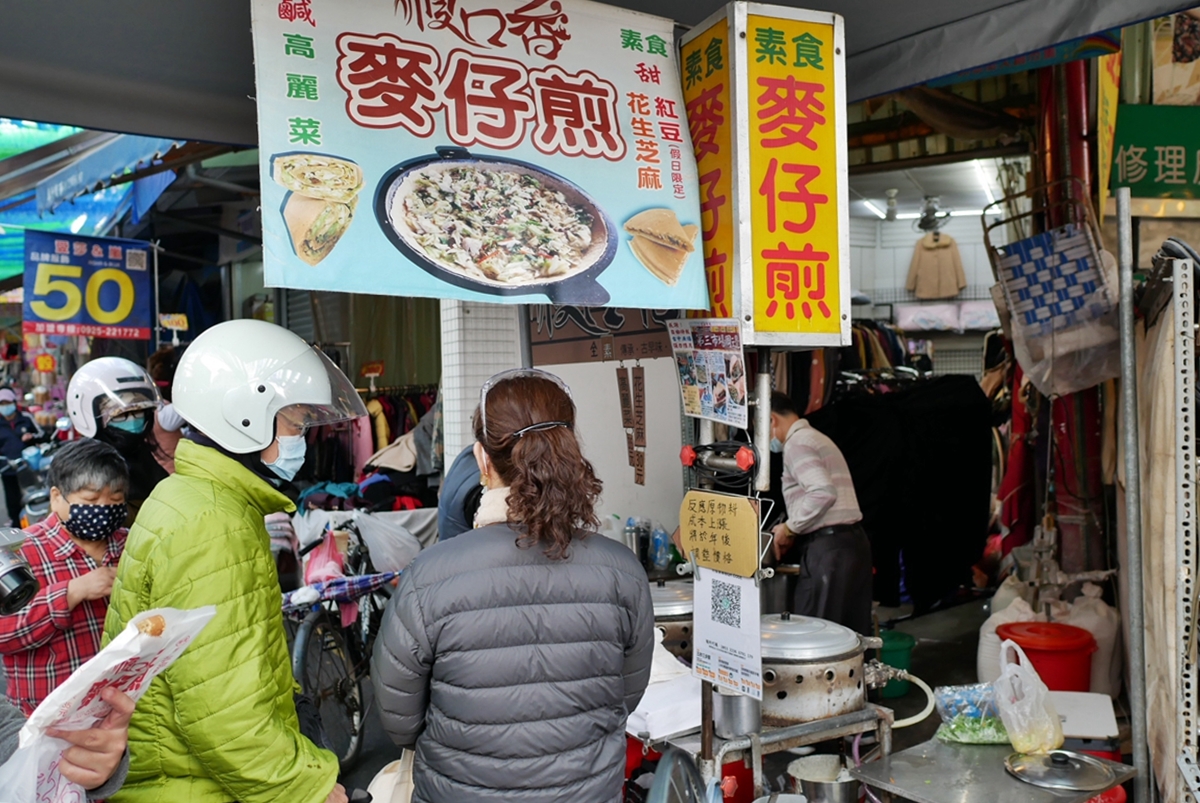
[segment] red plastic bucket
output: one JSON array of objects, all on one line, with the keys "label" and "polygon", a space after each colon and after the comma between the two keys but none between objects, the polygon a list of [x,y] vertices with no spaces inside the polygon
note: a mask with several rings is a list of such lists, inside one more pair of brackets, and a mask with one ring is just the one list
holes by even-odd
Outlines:
[{"label": "red plastic bucket", "polygon": [[1049,690],[1085,692],[1090,692],[1091,656],[1098,649],[1094,637],[1084,629],[1060,623],[1020,622],[1001,625],[996,632],[1001,640],[1012,640],[1020,646]]}]

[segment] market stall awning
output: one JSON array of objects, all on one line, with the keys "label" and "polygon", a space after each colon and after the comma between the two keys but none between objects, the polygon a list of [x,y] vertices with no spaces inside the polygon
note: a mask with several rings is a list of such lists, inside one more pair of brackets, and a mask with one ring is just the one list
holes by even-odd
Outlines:
[{"label": "market stall awning", "polygon": [[[46,0],[36,3],[8,3],[0,30],[0,115],[154,136],[252,145],[257,141],[249,2],[245,0],[208,0],[202,3],[147,3],[136,0],[111,0],[100,14],[91,0]],[[791,0],[788,5],[840,12],[846,19],[848,97],[852,100],[879,95],[959,71],[1026,54],[1056,44],[1194,6],[1195,0],[930,0],[905,3],[894,0]],[[722,5],[722,0],[616,0],[615,4],[695,25]]]},{"label": "market stall awning", "polygon": [[111,184],[113,179],[150,165],[172,149],[185,143],[176,140],[128,135],[119,135],[81,156],[74,159],[39,182],[36,187],[37,210],[41,213],[53,211],[63,203],[94,192]]}]

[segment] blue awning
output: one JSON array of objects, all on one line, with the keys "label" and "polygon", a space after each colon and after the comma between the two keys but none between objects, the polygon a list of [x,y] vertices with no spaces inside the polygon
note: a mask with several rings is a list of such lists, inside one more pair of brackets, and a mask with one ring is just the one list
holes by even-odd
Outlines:
[{"label": "blue awning", "polygon": [[38,213],[52,212],[62,203],[96,191],[106,186],[115,178],[150,164],[174,147],[184,145],[182,140],[156,138],[127,135],[119,135],[40,181],[35,188]]}]

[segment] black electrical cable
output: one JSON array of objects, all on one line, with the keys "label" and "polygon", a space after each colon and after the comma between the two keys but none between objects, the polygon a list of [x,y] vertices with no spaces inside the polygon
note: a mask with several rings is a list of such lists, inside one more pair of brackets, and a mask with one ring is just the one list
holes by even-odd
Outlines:
[{"label": "black electrical cable", "polygon": [[[698,456],[693,468],[700,479],[711,479],[714,485],[735,489],[745,487],[748,493],[752,484],[759,457],[756,447],[752,444],[729,440],[694,446]],[[699,455],[706,452],[733,458],[740,448],[749,448],[754,456],[754,463],[748,470],[736,469],[724,469],[704,465]]]}]

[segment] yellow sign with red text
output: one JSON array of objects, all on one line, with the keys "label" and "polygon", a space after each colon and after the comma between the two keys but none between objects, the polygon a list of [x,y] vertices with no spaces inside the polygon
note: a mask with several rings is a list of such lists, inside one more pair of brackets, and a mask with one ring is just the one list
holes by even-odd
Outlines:
[{"label": "yellow sign with red text", "polygon": [[1110,194],[1110,182],[1118,108],[1122,54],[1119,52],[1100,57],[1098,61],[1098,128],[1097,133],[1099,180],[1099,220],[1104,221],[1106,202]]},{"label": "yellow sign with red text", "polygon": [[689,317],[710,318],[729,318],[734,316],[733,307],[734,280],[733,244],[735,220],[733,213],[733,138],[734,112],[730,99],[730,41],[728,20],[722,17],[682,46],[682,54],[684,93],[689,129],[696,157],[701,193],[701,234],[710,305],[708,310],[689,313]]},{"label": "yellow sign with red text", "polygon": [[738,319],[745,345],[802,348],[849,345],[850,331],[843,21],[837,14],[737,1],[684,36],[682,47],[683,79],[688,121],[699,169],[704,251],[712,308],[708,315]]},{"label": "yellow sign with red text", "polygon": [[755,330],[767,332],[840,332],[840,304],[837,130],[836,118],[841,112],[834,100],[834,25],[748,14],[748,80],[751,211]]}]

